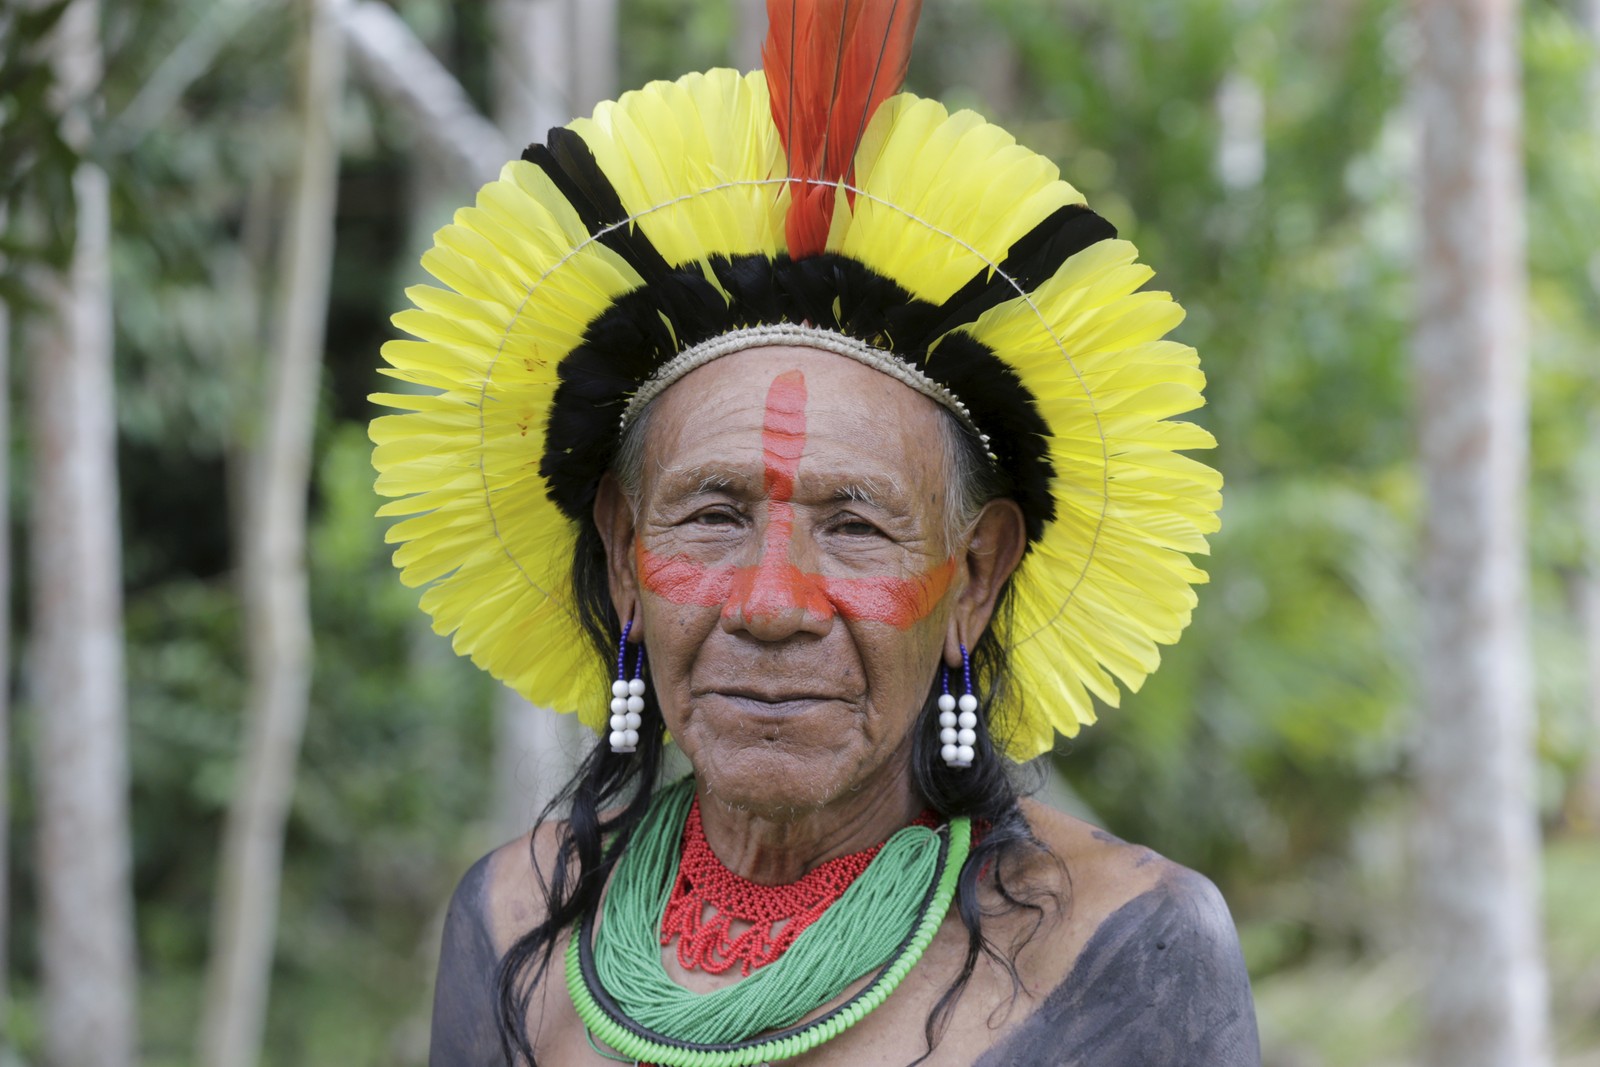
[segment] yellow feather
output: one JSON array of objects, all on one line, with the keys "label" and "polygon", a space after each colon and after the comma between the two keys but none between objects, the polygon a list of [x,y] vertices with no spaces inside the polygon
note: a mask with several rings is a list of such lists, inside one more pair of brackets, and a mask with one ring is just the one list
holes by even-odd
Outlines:
[{"label": "yellow feather", "polygon": [[923,299],[940,303],[979,271],[1002,261],[1011,245],[1061,205],[1082,202],[1082,196],[1058,178],[1052,165],[1027,166],[1018,161],[1011,136],[968,110],[951,115],[938,103],[902,94],[884,103],[867,128],[857,159],[857,196],[851,225],[839,240],[830,237],[830,247],[896,280]]}]

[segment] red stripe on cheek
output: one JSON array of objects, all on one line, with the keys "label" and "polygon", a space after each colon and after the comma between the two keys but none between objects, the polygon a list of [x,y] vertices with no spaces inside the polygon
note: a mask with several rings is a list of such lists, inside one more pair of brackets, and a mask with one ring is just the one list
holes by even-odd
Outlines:
[{"label": "red stripe on cheek", "polygon": [[699,563],[681,555],[662,558],[651,554],[640,544],[635,547],[641,583],[652,593],[670,602],[682,605],[717,606],[727,601],[733,586],[733,571],[727,567],[709,571]]},{"label": "red stripe on cheek", "polygon": [[881,622],[904,630],[930,615],[947,590],[955,573],[956,561],[952,558],[928,571],[910,578],[871,577],[824,579],[826,596],[847,619]]}]

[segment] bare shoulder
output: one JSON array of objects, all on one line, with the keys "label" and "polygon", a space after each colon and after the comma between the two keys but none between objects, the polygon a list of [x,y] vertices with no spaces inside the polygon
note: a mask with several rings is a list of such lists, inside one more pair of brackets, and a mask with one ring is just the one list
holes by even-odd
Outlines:
[{"label": "bare shoulder", "polygon": [[1097,923],[1133,898],[1153,888],[1178,867],[1148,848],[1126,842],[1089,823],[1032,800],[1023,800],[1021,807],[1033,834],[1048,853],[1071,900],[1071,912],[1081,922]]},{"label": "bare shoulder", "polygon": [[483,913],[498,954],[503,954],[508,947],[542,921],[546,913],[546,903],[543,886],[554,868],[561,822],[548,822],[491,852],[482,862],[486,865],[484,894],[482,902]]},{"label": "bare shoulder", "polygon": [[499,1067],[506,1062],[497,1027],[499,962],[509,947],[541,921],[545,912],[544,896],[534,868],[535,855],[547,872],[555,858],[556,827],[548,825],[490,852],[471,867],[461,879],[450,901],[445,924],[435,988],[429,1067]]},{"label": "bare shoulder", "polygon": [[1042,932],[1071,966],[1021,1023],[980,1061],[980,1065],[1067,1065],[1085,1067],[1258,1067],[1260,1060],[1252,998],[1235,927],[1221,894],[1209,880],[1142,847],[1128,844],[1084,822],[1034,803],[1023,807],[1036,836],[1059,861],[1071,896],[1065,920]]}]

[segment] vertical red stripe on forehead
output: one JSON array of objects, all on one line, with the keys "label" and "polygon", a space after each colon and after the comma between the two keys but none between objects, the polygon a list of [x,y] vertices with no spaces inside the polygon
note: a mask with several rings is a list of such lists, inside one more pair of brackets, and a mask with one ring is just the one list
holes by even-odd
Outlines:
[{"label": "vertical red stripe on forehead", "polygon": [[766,401],[763,440],[765,488],[774,501],[785,502],[792,500],[795,479],[806,439],[805,409],[807,394],[804,376],[799,370],[789,370],[777,376],[769,388]]}]

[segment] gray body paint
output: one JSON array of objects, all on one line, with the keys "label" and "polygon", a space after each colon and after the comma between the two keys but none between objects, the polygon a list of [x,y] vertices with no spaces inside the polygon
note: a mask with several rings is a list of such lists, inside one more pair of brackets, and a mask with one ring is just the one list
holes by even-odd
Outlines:
[{"label": "gray body paint", "polygon": [[1083,950],[1071,973],[1021,1026],[979,1060],[975,1067],[1259,1067],[1261,1061],[1252,997],[1235,929],[1218,890],[1204,877],[1181,868],[1167,880],[1125,904],[1104,921]]},{"label": "gray body paint", "polygon": [[486,923],[487,907],[486,892],[490,857],[484,857],[468,871],[454,893],[446,917],[434,999],[429,1061],[430,1067],[504,1067],[505,1061],[495,1025],[497,955]]}]

